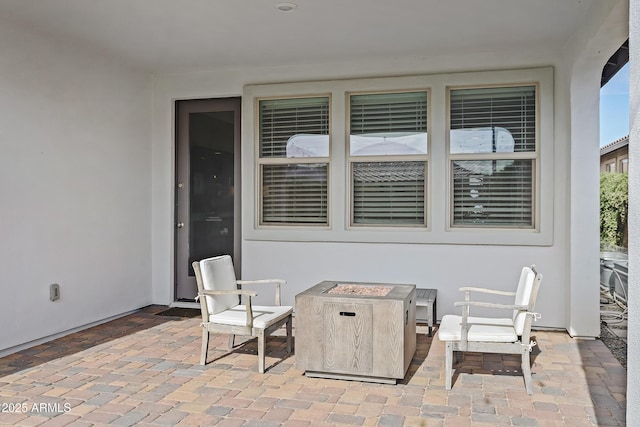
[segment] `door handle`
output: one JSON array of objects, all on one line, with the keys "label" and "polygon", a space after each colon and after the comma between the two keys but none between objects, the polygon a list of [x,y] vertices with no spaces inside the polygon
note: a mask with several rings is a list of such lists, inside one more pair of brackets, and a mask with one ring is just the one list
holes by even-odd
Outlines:
[{"label": "door handle", "polygon": [[178,228],[182,228],[184,227],[184,223],[182,222],[180,222],[176,224],[177,229]]},{"label": "door handle", "polygon": [[340,316],[355,317],[356,315],[356,313],[354,312],[348,312],[342,311],[338,313]]}]

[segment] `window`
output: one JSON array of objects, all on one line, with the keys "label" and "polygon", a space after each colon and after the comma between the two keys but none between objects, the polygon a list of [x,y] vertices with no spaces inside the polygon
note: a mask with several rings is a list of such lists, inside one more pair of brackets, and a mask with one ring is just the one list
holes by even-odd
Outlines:
[{"label": "window", "polygon": [[351,225],[426,226],[426,184],[428,153],[427,122],[427,105],[428,93],[424,91],[410,92],[366,94],[350,94],[349,99],[349,157],[351,188]]},{"label": "window", "polygon": [[606,172],[616,172],[616,165],[615,161],[606,164]]},{"label": "window", "polygon": [[[411,244],[548,246],[553,244],[555,218],[554,200],[567,190],[565,182],[557,179],[558,165],[555,161],[554,68],[542,68],[388,77],[325,80],[246,85],[243,90],[243,135],[253,135],[253,144],[244,144],[243,159],[254,164],[242,170],[243,238],[251,241],[392,243]],[[615,160],[618,168],[623,155]]]},{"label": "window", "polygon": [[258,101],[258,159],[260,190],[260,224],[265,225],[291,224],[312,225],[328,225],[328,185],[330,150],[330,100],[328,96],[316,97],[276,99],[264,99]]},{"label": "window", "polygon": [[536,85],[523,86],[449,89],[449,152],[452,202],[450,223],[452,227],[535,228],[534,212],[537,150]]},{"label": "window", "polygon": [[620,161],[620,172],[624,173],[627,172],[628,172],[628,158],[625,158]]}]

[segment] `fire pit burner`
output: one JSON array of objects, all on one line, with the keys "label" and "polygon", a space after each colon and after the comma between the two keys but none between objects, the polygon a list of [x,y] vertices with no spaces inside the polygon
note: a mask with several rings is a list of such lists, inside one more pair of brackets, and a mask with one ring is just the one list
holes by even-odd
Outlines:
[{"label": "fire pit burner", "polygon": [[330,294],[349,295],[376,296],[386,296],[393,288],[386,286],[374,285],[342,284],[338,284],[327,291]]}]

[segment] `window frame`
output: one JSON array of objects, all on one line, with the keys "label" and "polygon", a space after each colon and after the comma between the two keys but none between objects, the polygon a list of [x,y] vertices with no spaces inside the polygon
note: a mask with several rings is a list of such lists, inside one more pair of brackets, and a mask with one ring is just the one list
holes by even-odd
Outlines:
[{"label": "window frame", "polygon": [[[255,128],[254,147],[256,160],[255,165],[255,178],[257,217],[257,227],[262,228],[316,228],[325,229],[331,227],[331,171],[332,149],[332,94],[328,92],[317,93],[275,96],[268,96],[256,97],[254,106],[256,127]],[[260,137],[261,119],[260,105],[261,101],[301,99],[309,99],[312,98],[326,98],[328,109],[327,119],[328,123],[328,157],[261,157],[261,141]],[[264,198],[263,171],[265,166],[272,166],[303,165],[310,164],[326,165],[326,182],[327,191],[326,195],[327,215],[326,222],[321,223],[303,222],[264,222]]]},{"label": "window frame", "polygon": [[[447,85],[446,92],[445,112],[446,116],[446,139],[445,148],[446,152],[447,190],[448,197],[446,202],[447,216],[446,231],[464,230],[480,230],[495,231],[499,230],[506,231],[510,230],[539,231],[541,215],[539,209],[540,204],[541,134],[541,97],[539,80],[507,83],[459,85]],[[475,89],[510,88],[514,87],[534,87],[535,93],[535,151],[500,153],[496,152],[486,153],[451,153],[451,93],[456,90]],[[500,226],[492,225],[481,226],[470,224],[454,224],[455,209],[454,204],[454,162],[459,161],[484,161],[514,160],[532,160],[532,204],[531,208],[532,226],[512,225],[514,226],[504,225]]]},{"label": "window frame", "polygon": [[[557,100],[554,66],[530,68],[409,75],[300,81],[276,83],[248,84],[243,87],[242,131],[242,237],[245,242],[289,242],[358,243],[477,245],[549,246],[554,244],[554,222],[559,219],[557,203],[563,203],[562,193],[568,191],[565,184],[562,151],[566,145],[562,130],[555,129]],[[450,191],[447,140],[448,120],[447,87],[516,86],[538,83],[538,141],[539,161],[536,165],[536,229],[450,228],[448,220]],[[429,123],[429,161],[427,173],[428,191],[427,197],[428,227],[388,227],[350,226],[350,173],[347,160],[347,93],[416,90],[428,88],[430,96]],[[331,152],[328,200],[329,226],[289,225],[260,225],[258,220],[259,212],[259,179],[257,166],[257,99],[319,96],[331,93]],[[559,188],[554,177],[559,177]],[[559,145],[554,141],[561,137]]]},{"label": "window frame", "polygon": [[[408,88],[379,90],[349,91],[345,92],[345,116],[346,176],[347,200],[346,204],[347,216],[347,229],[352,230],[369,228],[376,229],[386,228],[399,229],[412,229],[429,230],[430,222],[430,206],[429,199],[431,136],[431,87],[421,87],[419,88]],[[351,155],[351,97],[361,95],[376,95],[414,93],[426,93],[426,150],[426,154],[414,155],[377,155],[357,156]],[[422,224],[390,223],[386,224],[360,223],[355,223],[354,194],[355,187],[353,176],[355,163],[391,163],[393,162],[415,162],[424,164],[424,219]]]}]

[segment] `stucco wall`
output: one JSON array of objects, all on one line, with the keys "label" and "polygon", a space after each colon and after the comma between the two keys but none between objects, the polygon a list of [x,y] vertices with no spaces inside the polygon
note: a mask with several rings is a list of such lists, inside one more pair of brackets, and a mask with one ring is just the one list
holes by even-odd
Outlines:
[{"label": "stucco wall", "polygon": [[[332,162],[329,193],[330,227],[316,230],[308,227],[257,227],[255,152],[253,143],[245,144],[243,155],[243,273],[265,277],[279,275],[290,281],[284,300],[293,305],[294,295],[328,277],[339,280],[411,283],[423,288],[438,288],[440,315],[452,312],[454,301],[460,298],[458,287],[471,284],[514,290],[521,266],[535,264],[551,284],[546,295],[553,295],[554,283],[560,283],[563,271],[553,258],[562,256],[559,245],[554,244],[554,164],[553,69],[548,67],[513,71],[433,74],[401,78],[377,79],[363,79],[253,86],[245,87],[243,117],[254,117],[254,98],[293,94],[330,93],[333,101],[331,140]],[[448,191],[446,141],[446,86],[477,84],[511,84],[537,81],[540,100],[538,111],[540,167],[536,183],[540,196],[536,203],[539,226],[536,231],[526,230],[447,229],[447,209]],[[423,87],[430,89],[430,158],[428,164],[428,228],[410,230],[387,227],[349,227],[349,210],[346,206],[349,178],[345,164],[346,141],[344,127],[345,91],[392,90]],[[549,298],[540,306],[547,326],[564,327],[563,299]],[[256,133],[254,124],[251,120],[243,122],[243,141],[252,141]]]},{"label": "stucco wall", "polygon": [[[543,173],[554,174],[552,213],[553,240],[548,245],[485,245],[480,239],[474,244],[426,244],[376,243],[298,239],[255,239],[252,232],[253,224],[243,223],[245,235],[242,246],[242,275],[245,279],[279,276],[290,281],[284,296],[285,303],[292,303],[296,293],[324,278],[406,282],[439,289],[439,316],[452,311],[452,302],[459,297],[457,286],[470,283],[491,285],[507,289],[514,285],[519,267],[524,264],[536,263],[545,276],[538,305],[543,317],[538,326],[566,328],[575,336],[595,336],[599,334],[598,303],[598,259],[597,188],[581,196],[577,193],[580,183],[592,180],[586,175],[598,169],[597,127],[599,86],[591,83],[591,76],[599,75],[603,66],[596,61],[605,60],[619,45],[617,39],[609,39],[610,46],[597,52],[586,79],[576,78],[575,66],[585,52],[594,47],[590,40],[597,36],[619,1],[598,2],[578,34],[564,46],[541,46],[535,51],[508,51],[499,46],[484,52],[420,57],[362,58],[336,63],[306,63],[275,67],[259,67],[188,74],[156,76],[154,81],[153,190],[153,264],[154,302],[168,304],[172,302],[173,255],[173,115],[172,104],[175,99],[242,96],[244,85],[382,76],[419,75],[484,70],[505,70],[546,66],[554,67],[554,101],[553,161],[543,165]],[[581,162],[584,156],[579,152],[593,145],[592,153],[588,154],[584,167],[572,167],[571,162]],[[571,120],[595,120],[595,126],[587,127]],[[594,259],[593,269],[580,270],[586,260]],[[254,179],[244,164],[243,180]],[[255,207],[243,197],[245,211]],[[244,136],[243,147],[255,142]],[[577,141],[589,133],[587,144]],[[576,96],[583,89],[589,96]],[[575,131],[579,126],[585,127],[584,132]],[[243,121],[254,119],[245,115]]]},{"label": "stucco wall", "polygon": [[[543,311],[543,320],[539,325],[566,328],[565,271],[566,247],[563,233],[554,234],[552,229],[566,229],[566,206],[563,202],[565,185],[561,182],[549,196],[550,240],[532,246],[487,244],[487,239],[479,239],[472,244],[424,244],[380,243],[385,240],[379,236],[371,243],[342,241],[295,241],[255,239],[250,233],[251,223],[244,221],[244,238],[242,248],[242,278],[281,277],[289,281],[283,298],[285,303],[292,304],[295,294],[323,279],[386,281],[414,283],[422,287],[435,287],[439,289],[439,316],[451,311],[453,303],[459,296],[457,287],[471,283],[510,289],[515,286],[521,265],[536,263],[545,276],[545,284],[540,294],[539,305]],[[154,123],[154,185],[161,183],[166,188],[154,191],[154,253],[154,302],[167,304],[172,302],[171,288],[173,253],[161,247],[171,247],[173,240],[172,193],[173,181],[172,103],[175,99],[234,96],[242,95],[244,86],[248,84],[360,77],[419,74],[426,75],[444,72],[469,71],[469,63],[477,70],[504,69],[554,65],[559,62],[556,49],[542,49],[535,53],[510,52],[507,56],[503,51],[477,55],[447,56],[428,61],[421,58],[407,58],[403,61],[396,60],[392,65],[386,60],[368,58],[352,63],[301,65],[285,68],[270,68],[165,76],[156,76],[154,90],[155,98]],[[568,166],[565,162],[548,161],[543,167],[544,176],[563,175]],[[551,130],[551,139],[566,132],[566,123],[556,123],[556,130]],[[243,182],[250,182],[253,178],[250,165],[243,164]],[[253,206],[245,202],[242,209],[252,218]],[[545,148],[554,152],[565,149],[562,143]],[[243,141],[244,151],[254,140],[245,137]],[[566,86],[568,82],[555,80],[555,88]],[[432,207],[441,216],[442,203]],[[253,195],[245,193],[244,202],[252,199]],[[245,114],[242,121],[253,119]],[[556,105],[551,105],[552,116]]]},{"label": "stucco wall", "polygon": [[[70,42],[18,28],[9,22],[1,22],[0,27],[0,197],[0,351],[144,306],[151,303],[150,256],[150,190],[151,82],[149,77],[128,69]],[[49,286],[52,282],[60,284],[61,298],[55,302],[49,301]]]},{"label": "stucco wall", "polygon": [[[611,35],[625,18],[618,10],[625,1],[605,0],[597,2],[578,34],[564,46],[539,46],[536,50],[514,51],[499,45],[485,51],[404,57],[363,57],[341,62],[314,62],[156,76],[152,79],[82,46],[3,22],[0,26],[0,124],[3,153],[0,157],[2,240],[0,247],[0,326],[0,351],[126,312],[150,303],[169,304],[173,303],[174,99],[241,96],[245,85],[253,84],[386,76],[439,74],[554,66],[554,101],[553,162],[543,165],[554,177],[552,212],[553,240],[542,245],[430,244],[271,241],[246,238],[243,242],[243,278],[281,276],[290,281],[284,302],[292,302],[296,292],[330,275],[337,279],[409,282],[439,288],[440,316],[452,310],[451,303],[458,298],[457,285],[472,283],[512,287],[520,265],[536,262],[545,276],[538,305],[544,317],[538,325],[566,328],[576,335],[598,334],[597,257],[596,199],[597,191],[582,192],[597,164],[597,99],[593,76],[599,73],[597,62],[611,54],[620,43]],[[50,283],[60,283],[62,298],[56,302],[48,301]],[[586,65],[585,76],[575,70]]]},{"label": "stucco wall", "polygon": [[[631,426],[640,425],[640,374],[640,326],[640,267],[638,263],[640,259],[640,168],[636,166],[629,169],[629,194],[630,198],[629,209],[629,284],[628,351],[627,358],[628,362],[627,391],[627,425]],[[638,165],[640,161],[640,48],[640,0],[631,0],[629,27],[630,46],[635,46],[630,52],[630,133],[629,148],[630,164]]]},{"label": "stucco wall", "polygon": [[567,235],[568,251],[567,266],[567,329],[572,336],[600,336],[599,314],[599,288],[591,282],[599,273],[599,98],[601,73],[606,61],[628,37],[628,4],[624,1],[604,1],[595,3],[589,15],[585,17],[584,23],[564,47],[564,70],[570,83],[565,88],[559,88],[569,100],[567,113],[570,123],[567,136],[569,161],[564,172],[568,193],[567,227],[563,229]]},{"label": "stucco wall", "polygon": [[[339,62],[312,62],[149,77],[85,47],[3,21],[0,27],[0,143],[4,152],[0,159],[0,214],[2,233],[0,248],[0,354],[7,349],[127,312],[150,303],[169,304],[173,303],[174,99],[241,96],[245,85],[254,84],[384,76],[444,74],[469,71],[506,70],[545,66],[554,68],[554,101],[553,162],[543,165],[554,177],[552,212],[553,240],[542,245],[426,244],[260,240],[246,237],[243,243],[243,278],[281,276],[290,281],[284,300],[291,304],[295,293],[328,276],[336,279],[409,282],[439,288],[440,316],[452,310],[451,303],[458,298],[457,285],[472,283],[511,288],[520,265],[535,262],[545,276],[538,305],[544,317],[538,325],[567,328],[575,335],[597,335],[597,231],[596,190],[582,191],[597,169],[597,79],[602,63],[620,44],[620,25],[625,23],[624,0],[597,1],[578,33],[564,46],[539,46],[536,50],[514,51],[497,45],[484,51],[403,57],[365,57]],[[60,283],[62,299],[49,302],[50,283]],[[632,83],[637,86],[637,66],[632,66]],[[639,138],[635,129],[630,140]]]}]

